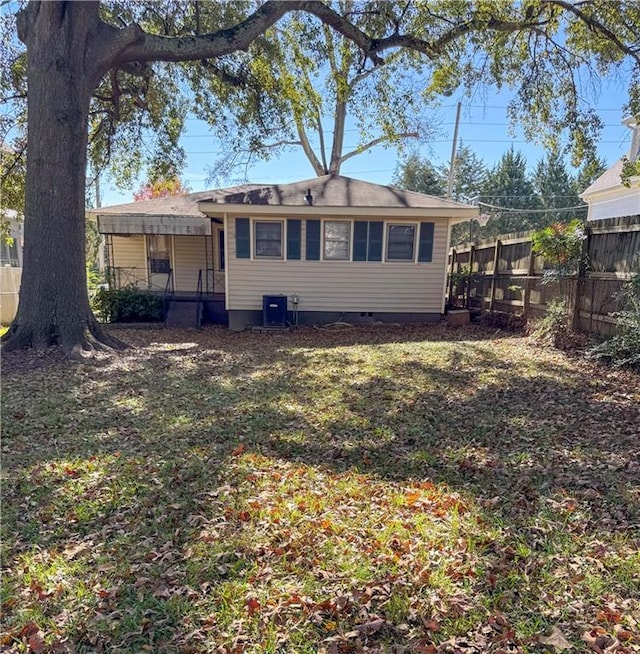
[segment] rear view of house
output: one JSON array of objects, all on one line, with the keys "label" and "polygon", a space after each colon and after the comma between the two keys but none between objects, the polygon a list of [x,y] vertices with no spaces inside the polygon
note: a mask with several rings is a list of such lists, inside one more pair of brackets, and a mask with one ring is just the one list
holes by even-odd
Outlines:
[{"label": "rear view of house", "polygon": [[302,324],[330,322],[341,319],[350,322],[426,322],[439,320],[445,309],[446,259],[451,225],[477,216],[478,208],[443,199],[332,174],[296,183],[279,185],[250,185],[96,209],[100,232],[106,235],[111,279],[121,286],[129,283],[169,297],[173,308],[181,301],[202,304],[206,321],[227,323],[236,331],[254,325],[292,322]]}]

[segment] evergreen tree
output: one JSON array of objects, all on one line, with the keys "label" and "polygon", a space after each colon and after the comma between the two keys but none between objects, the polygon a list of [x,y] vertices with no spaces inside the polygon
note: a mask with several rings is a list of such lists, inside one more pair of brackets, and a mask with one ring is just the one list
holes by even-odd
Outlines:
[{"label": "evergreen tree", "polygon": [[445,195],[446,191],[446,177],[443,182],[442,172],[427,159],[421,159],[419,155],[415,154],[411,154],[403,163],[399,165],[394,173],[393,184],[403,189],[441,197]]},{"label": "evergreen tree", "polygon": [[[567,169],[564,159],[561,152],[551,152],[544,158],[539,161],[536,167],[533,180],[543,209],[559,209],[541,215],[542,226],[554,223],[567,223],[576,218],[586,219],[586,205],[578,198],[576,179]],[[566,211],[561,210],[565,207],[577,207],[583,204],[583,208],[577,209],[573,208]]]},{"label": "evergreen tree", "polygon": [[[481,195],[480,201],[486,203],[487,213],[491,213],[491,218],[485,227],[480,232],[482,237],[493,237],[503,234],[537,228],[544,224],[544,213],[536,213],[535,211],[543,208],[534,186],[532,179],[527,175],[526,166],[526,160],[523,154],[511,148],[502,157],[496,166],[488,172],[486,184]],[[496,209],[492,207],[499,207],[504,209]]]},{"label": "evergreen tree", "polygon": [[[487,174],[487,168],[485,163],[472,151],[470,147],[460,142],[456,156],[454,181],[453,188],[453,198],[462,202],[467,202],[473,199],[483,191],[486,182]],[[449,176],[450,165],[446,165],[439,168],[440,175],[446,188]]]}]

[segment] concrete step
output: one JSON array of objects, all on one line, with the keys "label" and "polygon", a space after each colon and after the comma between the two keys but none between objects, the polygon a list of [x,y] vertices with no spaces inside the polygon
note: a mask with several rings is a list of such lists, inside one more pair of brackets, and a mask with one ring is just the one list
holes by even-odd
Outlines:
[{"label": "concrete step", "polygon": [[201,306],[199,302],[190,302],[172,300],[168,303],[167,312],[165,323],[167,327],[189,327],[194,328],[198,326],[198,319]]}]

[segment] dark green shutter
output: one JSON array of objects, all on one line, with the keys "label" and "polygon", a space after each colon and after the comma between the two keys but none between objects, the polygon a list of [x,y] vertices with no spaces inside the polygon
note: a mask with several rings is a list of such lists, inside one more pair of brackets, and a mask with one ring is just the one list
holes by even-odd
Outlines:
[{"label": "dark green shutter", "polygon": [[320,260],[320,229],[321,227],[320,220],[306,220],[306,260]]},{"label": "dark green shutter", "polygon": [[431,262],[433,253],[434,229],[434,223],[428,222],[420,222],[420,229],[418,259],[419,262]]},{"label": "dark green shutter", "polygon": [[287,259],[294,260],[299,260],[301,257],[301,220],[297,219],[287,219]]},{"label": "dark green shutter", "polygon": [[367,257],[368,261],[382,261],[382,246],[384,226],[382,221],[371,222],[369,222],[369,232],[368,255]]},{"label": "dark green shutter", "polygon": [[236,218],[236,258],[250,258],[250,222],[249,218]]},{"label": "dark green shutter", "polygon": [[356,221],[354,224],[353,257],[353,261],[367,261],[367,253],[368,233],[369,223],[366,221]]}]

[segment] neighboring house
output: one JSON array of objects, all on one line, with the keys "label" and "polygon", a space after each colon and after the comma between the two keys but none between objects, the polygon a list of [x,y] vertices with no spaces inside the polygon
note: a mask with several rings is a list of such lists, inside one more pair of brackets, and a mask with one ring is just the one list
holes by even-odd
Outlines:
[{"label": "neighboring house", "polygon": [[23,240],[23,223],[20,215],[12,210],[4,210],[3,215],[3,220],[9,220],[9,232],[12,242],[6,242],[0,237],[0,324],[7,325],[14,319],[17,310],[22,270]]},{"label": "neighboring house", "polygon": [[478,216],[478,208],[448,200],[334,175],[281,185],[248,185],[90,210],[97,218],[100,232],[106,235],[107,256],[113,282],[119,287],[128,283],[171,296],[172,300],[198,301],[205,306],[205,319],[211,322],[228,321],[230,329],[241,330],[253,325],[294,323],[305,324],[342,320],[350,322],[422,322],[439,320],[445,310],[446,265],[451,225]]},{"label": "neighboring house", "polygon": [[588,205],[588,220],[640,215],[640,175],[629,178],[630,186],[623,186],[621,179],[623,166],[625,159],[632,162],[638,160],[640,144],[640,127],[634,118],[629,118],[622,122],[633,131],[632,140],[628,156],[619,160],[579,195]]}]

